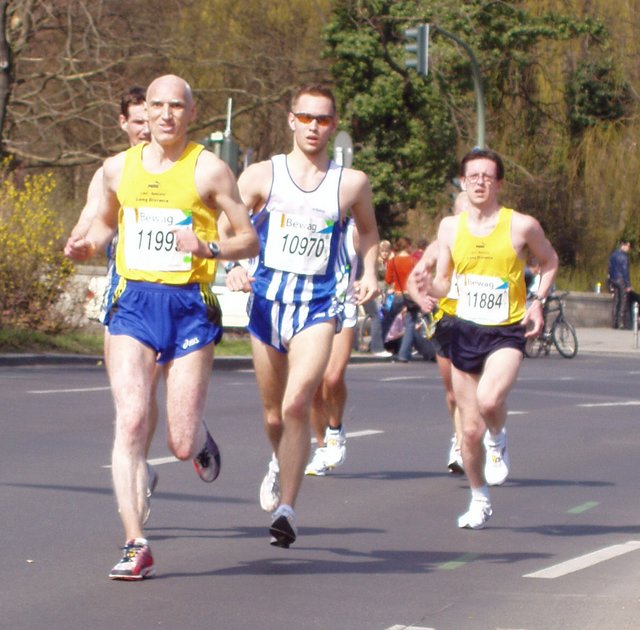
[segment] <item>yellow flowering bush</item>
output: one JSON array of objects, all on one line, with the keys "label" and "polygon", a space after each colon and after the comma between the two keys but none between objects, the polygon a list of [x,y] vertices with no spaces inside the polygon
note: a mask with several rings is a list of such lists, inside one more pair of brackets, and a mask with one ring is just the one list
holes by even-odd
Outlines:
[{"label": "yellow flowering bush", "polygon": [[64,257],[62,250],[64,233],[64,228],[56,213],[50,206],[50,196],[56,185],[52,173],[25,175],[20,179],[10,168],[10,162],[6,160],[0,166],[0,326],[11,326],[48,332],[61,330],[64,326],[64,319],[55,307],[73,270],[72,262]]}]

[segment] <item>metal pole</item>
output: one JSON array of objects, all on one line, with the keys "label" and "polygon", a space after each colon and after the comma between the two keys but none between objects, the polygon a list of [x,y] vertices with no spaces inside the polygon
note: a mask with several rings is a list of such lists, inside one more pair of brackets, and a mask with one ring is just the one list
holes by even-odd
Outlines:
[{"label": "metal pole", "polygon": [[639,306],[638,302],[634,302],[632,312],[633,310],[633,320],[634,342],[634,347],[636,350],[639,346],[639,321],[638,323],[639,315]]},{"label": "metal pole", "polygon": [[471,63],[472,76],[474,84],[476,99],[477,121],[477,147],[481,149],[485,149],[485,114],[484,95],[482,82],[479,65],[473,52],[467,44],[459,38],[436,25],[431,26],[443,35],[451,39],[460,45],[467,53],[470,59]]},{"label": "metal pole", "polygon": [[227,114],[226,127],[224,133],[224,137],[228,139],[231,135],[232,115],[232,108],[233,102],[232,98],[228,98],[227,107]]}]

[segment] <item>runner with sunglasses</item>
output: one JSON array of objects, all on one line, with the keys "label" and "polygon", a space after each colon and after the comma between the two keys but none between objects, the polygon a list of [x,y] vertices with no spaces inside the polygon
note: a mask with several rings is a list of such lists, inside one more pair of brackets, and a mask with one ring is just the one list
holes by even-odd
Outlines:
[{"label": "runner with sunglasses", "polygon": [[234,290],[252,290],[249,311],[253,359],[263,406],[264,425],[273,454],[260,490],[260,502],[263,509],[272,513],[271,544],[286,548],[296,540],[294,507],[310,452],[310,412],[313,396],[321,382],[331,352],[334,335],[340,330],[343,307],[336,295],[336,278],[344,224],[349,210],[359,231],[364,270],[359,286],[358,303],[366,302],[377,295],[376,265],[378,237],[369,180],[363,172],[339,166],[328,157],[328,143],[337,126],[335,99],[331,91],[319,84],[299,88],[293,97],[287,123],[293,135],[292,151],[250,166],[239,178],[240,195],[251,211],[260,242],[260,252],[247,270],[236,266],[227,277],[227,285]]}]

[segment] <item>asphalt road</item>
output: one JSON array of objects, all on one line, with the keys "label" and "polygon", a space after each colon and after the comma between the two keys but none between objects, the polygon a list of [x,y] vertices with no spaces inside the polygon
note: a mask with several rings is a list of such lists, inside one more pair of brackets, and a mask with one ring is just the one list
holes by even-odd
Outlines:
[{"label": "asphalt road", "polygon": [[640,513],[637,464],[640,452],[638,377],[640,366],[635,356],[581,355],[570,361],[553,354],[546,359],[526,360],[511,398],[508,431],[512,470],[508,483],[491,491],[495,514],[484,531],[458,530],[454,523],[469,501],[465,480],[448,475],[445,468],[450,431],[437,369],[433,363],[351,365],[348,374],[350,396],[345,422],[349,436],[347,462],[329,477],[305,479],[298,505],[299,539],[289,551],[268,545],[268,515],[260,510],[256,494],[269,457],[253,374],[250,370],[214,370],[207,409],[208,424],[223,450],[223,475],[212,485],[201,483],[190,464],[171,461],[160,430],[151,452],[160,476],[148,529],[158,575],[141,583],[112,582],[106,574],[119,557],[122,534],[110,486],[109,460],[112,435],[112,406],[103,368],[95,366],[0,367],[0,486],[2,561],[0,568],[0,628],[37,630],[258,629],[386,630],[415,629],[618,629],[638,627],[640,615]]}]

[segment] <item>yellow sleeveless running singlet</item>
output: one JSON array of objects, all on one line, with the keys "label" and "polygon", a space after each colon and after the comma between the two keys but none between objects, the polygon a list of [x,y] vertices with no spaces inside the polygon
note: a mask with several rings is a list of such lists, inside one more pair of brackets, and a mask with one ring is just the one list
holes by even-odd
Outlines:
[{"label": "yellow sleeveless running singlet", "polygon": [[468,210],[460,214],[452,255],[459,293],[456,315],[461,318],[482,325],[508,325],[516,323],[523,319],[526,309],[526,289],[524,279],[525,261],[519,258],[513,247],[511,236],[512,209],[501,207],[497,224],[491,233],[482,237],[474,236],[468,229]]},{"label": "yellow sleeveless running singlet", "polygon": [[448,295],[440,299],[438,303],[438,310],[434,319],[436,321],[440,320],[444,315],[455,316],[457,307],[458,297],[457,280],[454,273],[451,281],[452,285]]},{"label": "yellow sleeveless running singlet", "polygon": [[208,242],[218,240],[218,231],[215,211],[206,206],[198,193],[195,183],[195,168],[197,159],[204,147],[190,141],[179,159],[167,172],[151,173],[144,168],[142,161],[142,151],[146,144],[140,144],[127,150],[122,178],[116,194],[120,203],[118,223],[119,237],[116,256],[117,273],[130,280],[179,285],[191,283],[210,283],[215,276],[216,260],[196,257],[189,253],[176,251],[176,238],[171,230],[191,228],[200,239]]}]

